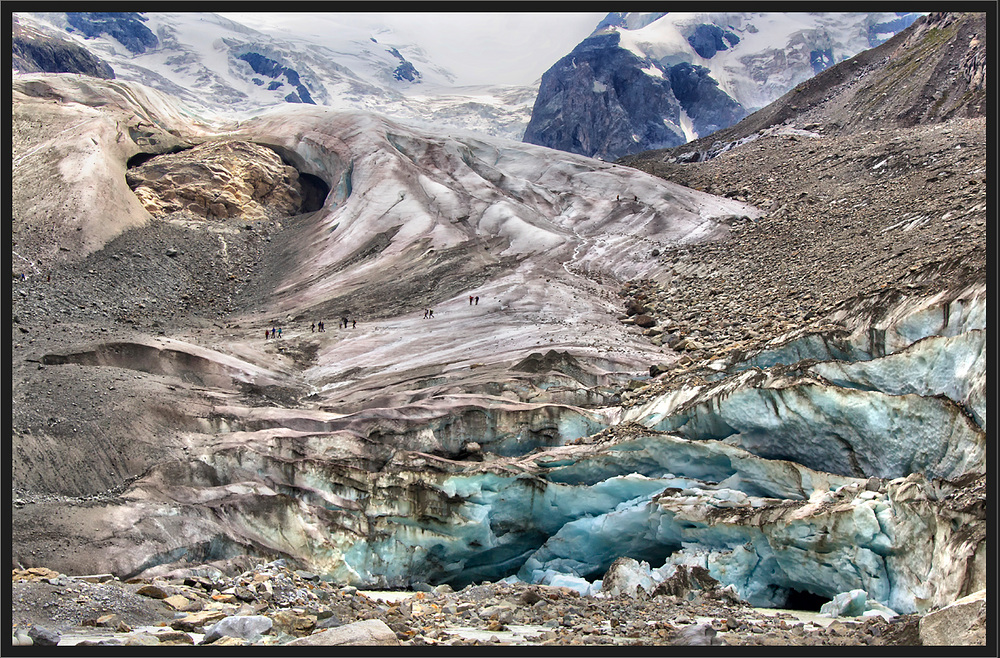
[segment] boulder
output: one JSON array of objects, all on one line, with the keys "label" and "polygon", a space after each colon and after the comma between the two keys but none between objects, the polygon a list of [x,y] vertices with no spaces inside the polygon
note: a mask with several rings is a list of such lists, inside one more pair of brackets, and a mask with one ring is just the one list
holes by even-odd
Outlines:
[{"label": "boulder", "polygon": [[160,646],[160,641],[155,634],[144,632],[140,633],[137,633],[126,638],[124,642],[125,646]]},{"label": "boulder", "polygon": [[717,636],[717,632],[708,624],[698,624],[685,627],[679,632],[671,642],[672,645],[679,646],[711,646],[726,645],[722,638]]},{"label": "boulder", "polygon": [[147,584],[139,588],[135,593],[139,595],[157,599],[165,599],[171,594],[155,584]]},{"label": "boulder", "polygon": [[635,301],[632,301],[627,304],[625,311],[628,316],[643,315],[648,313],[649,311],[647,307],[640,303]]},{"label": "boulder", "polygon": [[188,633],[177,631],[163,631],[155,633],[155,637],[159,643],[177,645],[185,644],[190,645],[194,644],[194,640]]},{"label": "boulder", "polygon": [[54,646],[58,645],[61,635],[42,626],[32,626],[29,630],[27,634],[36,646]]},{"label": "boulder", "polygon": [[170,626],[176,630],[185,631],[192,631],[214,623],[226,617],[225,613],[219,610],[206,610],[199,612],[189,614],[182,618],[174,620]]},{"label": "boulder", "polygon": [[291,641],[285,646],[396,646],[400,644],[394,632],[383,621],[375,619],[369,619],[348,624]]},{"label": "boulder", "polygon": [[919,633],[922,644],[928,646],[986,645],[986,590],[981,590],[973,594],[964,597],[941,609],[927,614],[919,621]]},{"label": "boulder", "polygon": [[285,633],[296,636],[306,635],[312,632],[315,628],[317,619],[312,615],[300,615],[288,610],[280,610],[273,615],[273,623],[276,630]]},{"label": "boulder", "polygon": [[205,632],[204,643],[211,643],[225,637],[240,638],[252,643],[260,639],[261,635],[269,631],[272,627],[273,622],[270,618],[261,615],[233,616],[224,618],[213,625]]},{"label": "boulder", "polygon": [[672,364],[663,363],[651,365],[649,369],[650,377],[655,378],[664,373],[669,372]]},{"label": "boulder", "polygon": [[191,607],[192,601],[181,595],[174,595],[164,598],[162,601],[175,610],[180,611],[186,611]]}]

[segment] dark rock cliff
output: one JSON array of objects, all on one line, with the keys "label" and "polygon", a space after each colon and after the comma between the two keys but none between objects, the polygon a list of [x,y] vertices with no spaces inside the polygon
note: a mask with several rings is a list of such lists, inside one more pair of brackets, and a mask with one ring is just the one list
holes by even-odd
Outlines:
[{"label": "dark rock cliff", "polygon": [[650,75],[641,70],[649,64],[618,46],[619,33],[605,33],[588,38],[542,76],[541,85],[523,141],[579,154],[610,159],[648,149],[651,143],[661,148],[682,144],[686,141],[681,131],[666,124],[679,125],[681,105],[673,93],[670,80]]},{"label": "dark rock cliff", "polygon": [[249,52],[236,56],[237,59],[247,62],[255,73],[275,79],[268,86],[268,90],[275,90],[283,84],[279,79],[283,77],[296,90],[285,96],[286,102],[316,104],[308,90],[301,80],[298,72],[256,52]]},{"label": "dark rock cliff", "polygon": [[159,43],[157,37],[142,23],[147,19],[139,13],[133,12],[67,12],[66,17],[71,27],[90,39],[105,34],[112,37],[118,41],[134,54],[140,54],[157,47]]},{"label": "dark rock cliff", "polygon": [[672,91],[691,119],[695,131],[702,136],[734,124],[746,116],[747,112],[743,106],[720,89],[716,80],[711,77],[709,69],[684,62],[669,68]]},{"label": "dark rock cliff", "polygon": [[[616,31],[590,37],[543,75],[539,93],[523,141],[570,152],[607,159],[611,159],[653,148],[662,148],[682,144],[687,140],[680,127],[682,109],[689,116],[696,133],[706,134],[731,125],[747,115],[744,107],[721,90],[707,68],[683,62],[667,67],[640,58],[619,46],[620,35]],[[719,38],[725,46],[725,36],[720,30]]]},{"label": "dark rock cliff", "polygon": [[50,38],[32,30],[27,30],[15,23],[13,27],[12,46],[12,68],[23,73],[39,72],[58,73],[74,73],[114,80],[115,74],[111,66],[84,48],[65,40]]}]

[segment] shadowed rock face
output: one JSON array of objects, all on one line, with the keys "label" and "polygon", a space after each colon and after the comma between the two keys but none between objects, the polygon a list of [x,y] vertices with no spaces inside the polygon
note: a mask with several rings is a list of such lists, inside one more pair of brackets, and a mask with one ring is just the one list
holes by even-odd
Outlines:
[{"label": "shadowed rock face", "polygon": [[72,28],[91,38],[103,34],[107,34],[123,45],[131,52],[135,54],[144,53],[147,49],[156,47],[159,42],[156,36],[142,23],[146,20],[141,13],[131,12],[67,12],[66,17],[68,22]]},{"label": "shadowed rock face", "polygon": [[126,179],[145,209],[156,217],[179,211],[186,211],[196,216],[214,219],[242,218],[248,220],[258,220],[273,216],[291,216],[299,213],[303,204],[302,188],[295,168],[284,164],[279,156],[268,148],[247,142],[210,142],[182,152],[157,156],[129,170]]},{"label": "shadowed rock face", "polygon": [[108,79],[113,79],[115,75],[112,67],[84,48],[67,40],[48,37],[35,30],[19,25],[15,16],[13,27],[12,48],[12,69],[26,73],[30,72],[75,73]]},{"label": "shadowed rock face", "polygon": [[543,75],[531,119],[525,131],[524,141],[574,153],[609,159],[645,150],[679,145],[686,141],[682,133],[665,124],[679,125],[681,106],[671,89],[670,80],[651,76],[641,71],[642,63],[634,54],[618,46],[619,34],[612,33],[590,37]]}]

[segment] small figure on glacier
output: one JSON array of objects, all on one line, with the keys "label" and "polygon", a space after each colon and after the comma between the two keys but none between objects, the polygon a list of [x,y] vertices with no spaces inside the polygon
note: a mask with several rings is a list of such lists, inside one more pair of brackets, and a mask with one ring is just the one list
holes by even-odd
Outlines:
[{"label": "small figure on glacier", "polygon": [[345,316],[346,317],[342,317],[343,328],[347,328],[348,326],[348,318]]},{"label": "small figure on glacier", "polygon": [[352,329],[355,328],[356,328],[356,319],[354,320],[352,320]]},{"label": "small figure on glacier", "polygon": [[311,325],[311,332],[315,332],[316,330],[316,324],[314,321]]},{"label": "small figure on glacier", "polygon": [[280,338],[281,338],[282,332],[282,328],[280,327],[278,327],[277,332],[277,337]]},{"label": "small figure on glacier", "polygon": [[265,329],[265,340],[267,340],[270,338],[270,334],[268,329]]},{"label": "small figure on glacier", "polygon": [[469,305],[473,305],[473,299],[474,299],[472,295],[470,295],[469,298]]},{"label": "small figure on glacier", "polygon": [[432,309],[428,309],[428,316],[429,318],[433,318],[434,317],[434,313]]},{"label": "small figure on glacier", "polygon": [[478,305],[479,301],[479,296],[476,296],[475,299],[475,305]]},{"label": "small figure on glacier", "polygon": [[423,318],[426,319],[428,318],[428,309],[425,309]]}]

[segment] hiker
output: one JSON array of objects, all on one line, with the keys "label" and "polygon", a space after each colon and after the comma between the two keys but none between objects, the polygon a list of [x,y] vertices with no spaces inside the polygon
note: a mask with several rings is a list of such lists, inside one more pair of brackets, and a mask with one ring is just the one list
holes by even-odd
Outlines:
[{"label": "hiker", "polygon": [[433,318],[434,316],[433,311],[432,309],[428,309],[428,312],[429,316],[427,317]]},{"label": "hiker", "polygon": [[425,309],[423,318],[426,319],[428,318],[428,309]]},{"label": "hiker", "polygon": [[347,328],[348,326],[348,318],[346,317],[342,317],[343,328]]},{"label": "hiker", "polygon": [[479,301],[479,296],[476,296],[475,299],[475,305],[478,305]]},{"label": "hiker", "polygon": [[282,333],[282,329],[280,326],[278,329],[278,338],[281,338]]},{"label": "hiker", "polygon": [[265,329],[265,340],[267,340],[271,337],[270,336],[269,330]]},{"label": "hiker", "polygon": [[325,326],[323,321],[320,321],[318,325],[318,328],[320,332],[325,332]]},{"label": "hiker", "polygon": [[473,305],[473,296],[470,295],[469,298],[469,304],[472,305]]},{"label": "hiker", "polygon": [[315,332],[316,330],[316,324],[314,321],[311,325],[311,332]]},{"label": "hiker", "polygon": [[352,320],[352,329],[355,328],[356,328],[356,320]]}]

